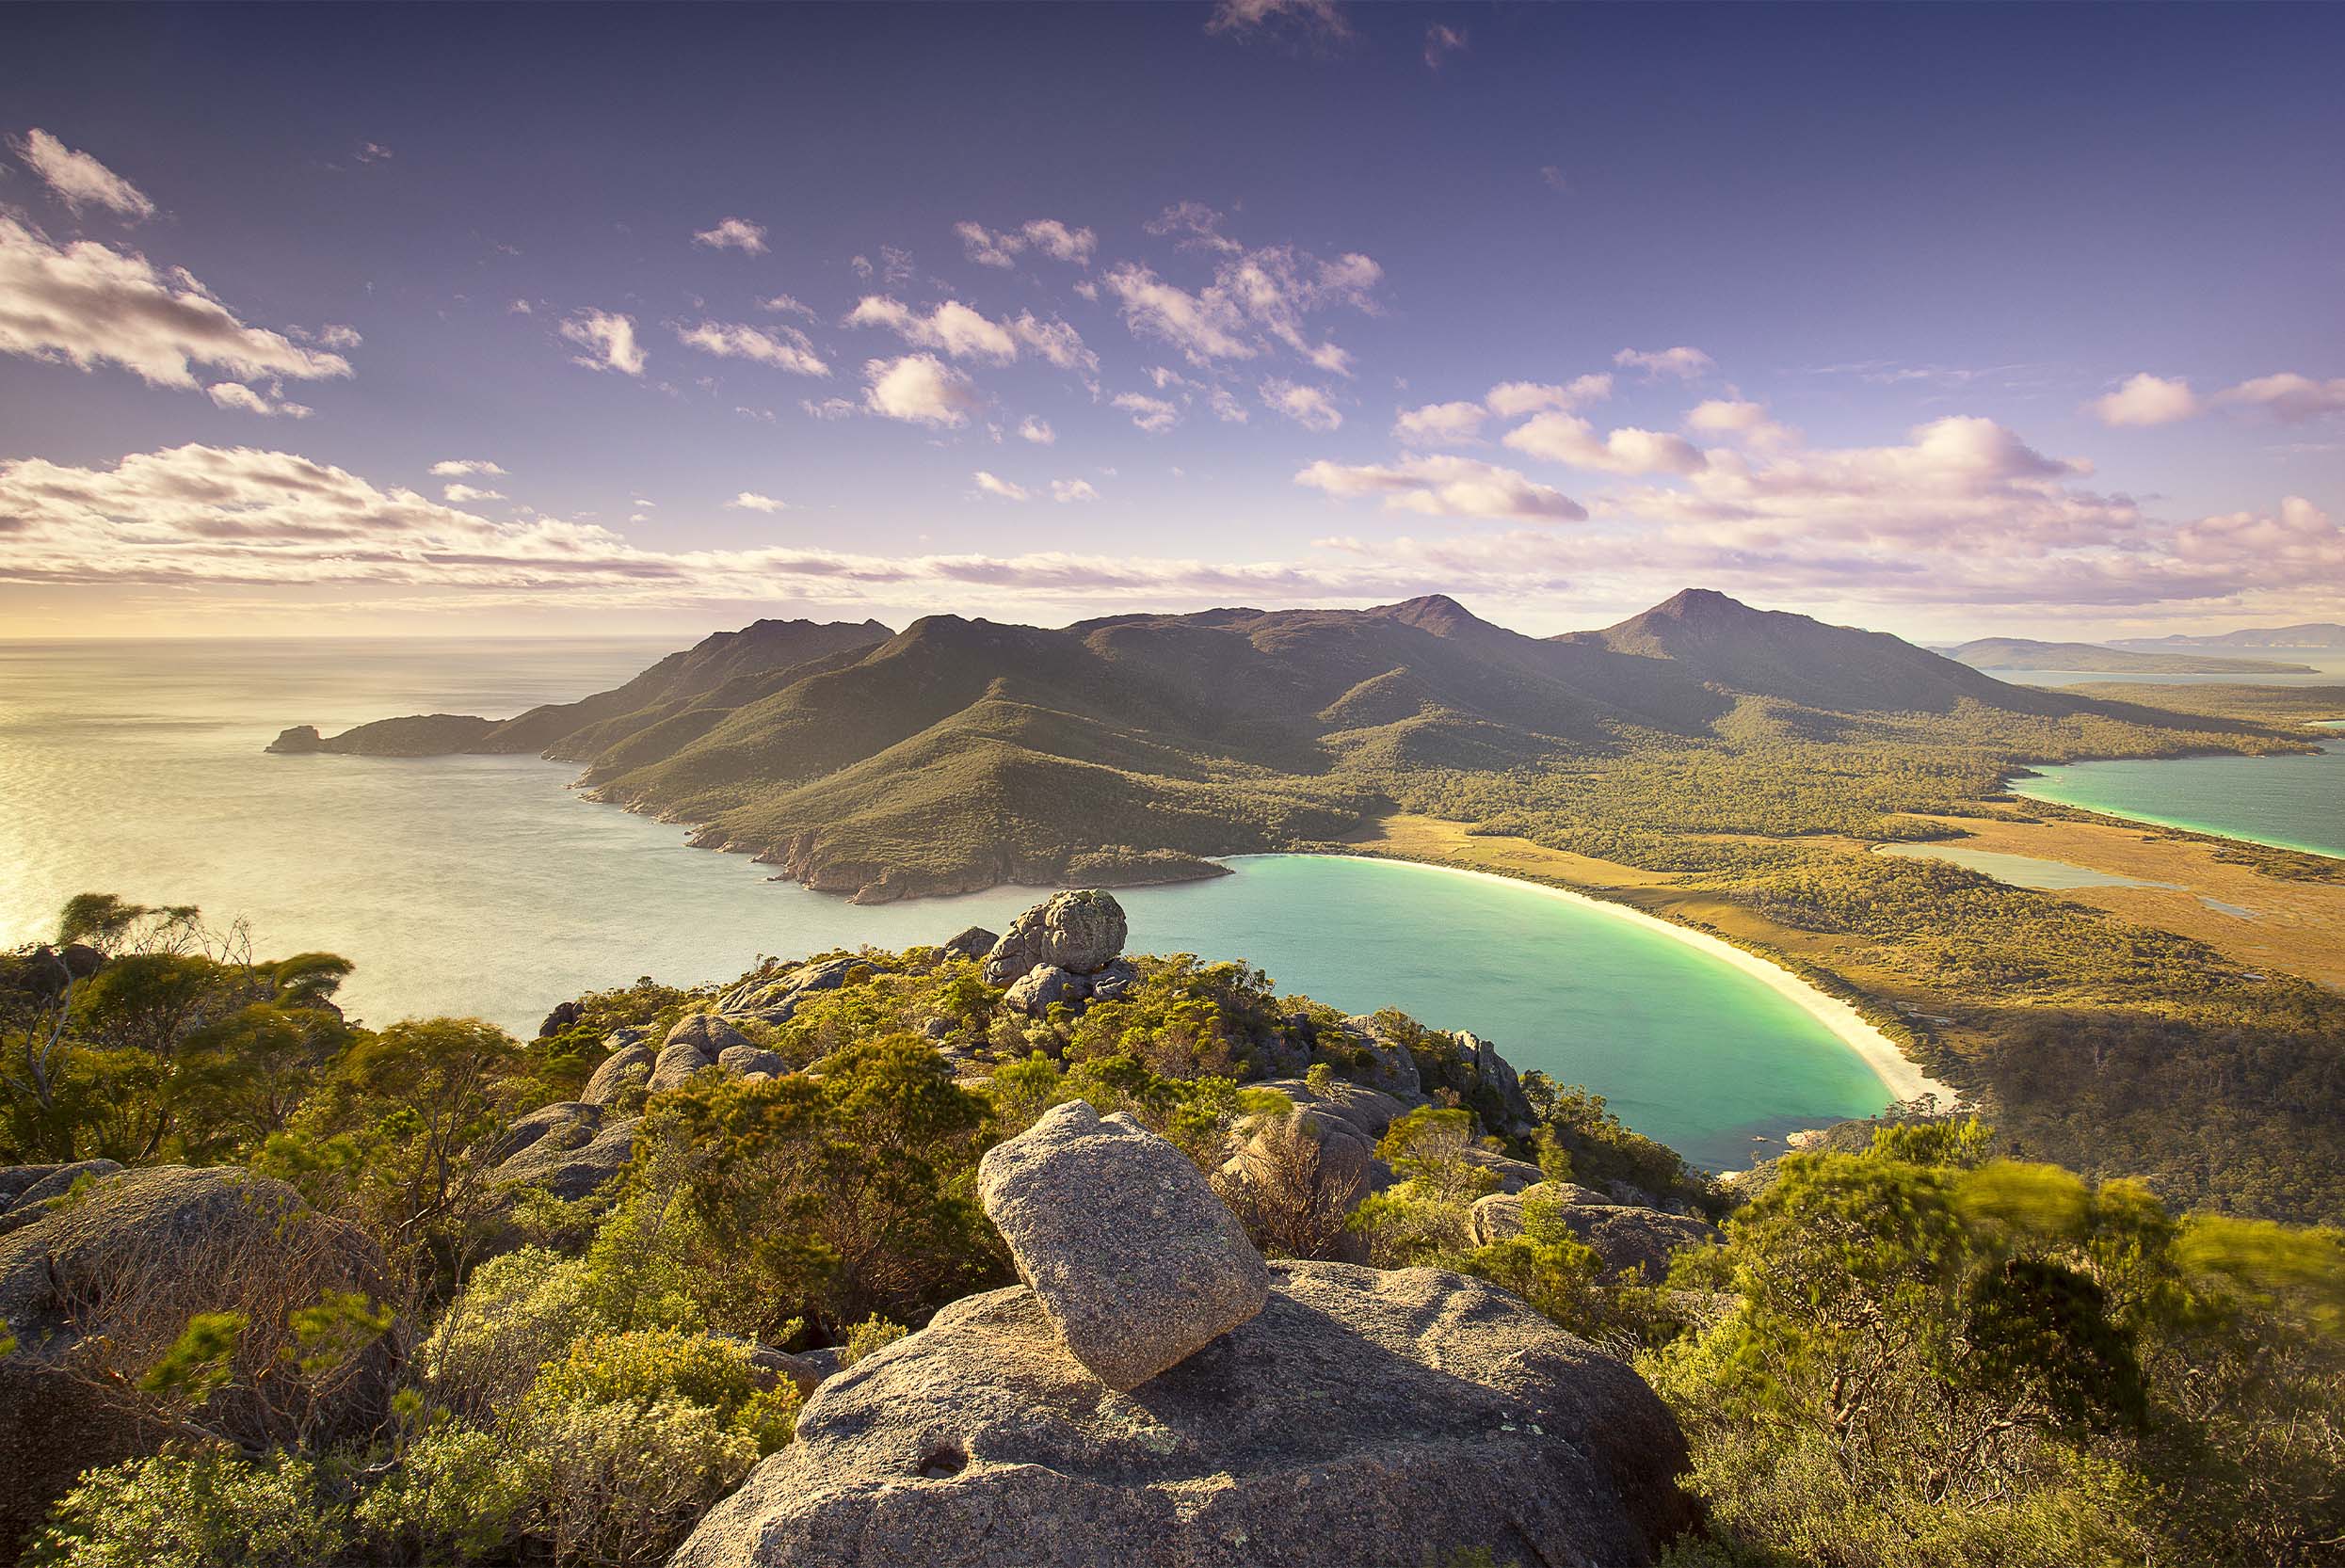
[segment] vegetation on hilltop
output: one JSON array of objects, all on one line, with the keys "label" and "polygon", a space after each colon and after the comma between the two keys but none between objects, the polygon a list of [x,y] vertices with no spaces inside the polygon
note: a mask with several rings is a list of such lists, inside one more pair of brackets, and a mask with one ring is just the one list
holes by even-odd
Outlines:
[{"label": "vegetation on hilltop", "polygon": [[1983,638],[1949,649],[1947,656],[1978,668],[2153,674],[2234,674],[2312,673],[2312,665],[2186,653],[2147,653],[2077,642],[2045,642],[2020,638]]},{"label": "vegetation on hilltop", "polygon": [[[1030,1017],[1008,1008],[975,962],[933,949],[867,952],[779,1024],[741,1021],[793,1070],[774,1079],[708,1073],[650,1097],[622,1176],[571,1204],[495,1185],[505,1127],[532,1107],[574,1094],[614,1030],[665,1030],[728,990],[635,984],[566,1003],[530,1043],[466,1019],[347,1026],[331,1000],[347,966],[327,954],[265,964],[197,915],[88,896],[69,905],[59,943],[10,954],[0,1034],[8,1064],[0,1160],[114,1151],[128,1162],[223,1161],[278,1176],[378,1248],[387,1267],[378,1291],[304,1304],[280,1290],[223,1298],[274,1304],[162,1326],[160,1359],[113,1386],[172,1421],[173,1440],[86,1475],[55,1507],[32,1557],[51,1568],[228,1568],[230,1564],[654,1564],[792,1429],[798,1395],[788,1352],[821,1344],[851,1362],[961,1296],[1010,1279],[1003,1246],[972,1198],[977,1157],[1068,1097],[1132,1114],[1214,1171],[1234,1145],[1288,1125],[1289,1099],[1247,1081],[1302,1060],[1314,1094],[1366,1067],[1341,1018],[1237,962],[1150,958],[1125,998]],[[1970,1122],[1891,1120],[1867,1146],[1783,1160],[1746,1207],[1615,1120],[1598,1097],[1529,1075],[1530,1134],[1498,1141],[1447,1085],[1459,1041],[1385,1013],[1373,1038],[1413,1057],[1436,1101],[1392,1124],[1381,1148],[1401,1182],[1353,1222],[1376,1256],[1477,1272],[1640,1364],[1688,1429],[1713,1529],[1673,1560],[1695,1565],[2252,1564],[2329,1561],[2345,1521],[2345,1258],[2337,1233],[2171,1213],[2143,1188],[1992,1159],[2002,1140]],[[1727,1219],[1725,1247],[1680,1253],[1670,1277],[1609,1280],[1548,1203],[1526,1199],[1521,1236],[1477,1245],[1467,1214],[1500,1152],[1538,1159],[1551,1182],[1616,1183]],[[302,1378],[332,1377],[380,1344],[410,1345],[379,1430],[244,1437],[215,1420],[259,1368],[239,1346],[270,1334],[298,1345]],[[1816,918],[1860,918],[1823,886],[1786,885]],[[88,1202],[96,1173],[53,1204]]]}]

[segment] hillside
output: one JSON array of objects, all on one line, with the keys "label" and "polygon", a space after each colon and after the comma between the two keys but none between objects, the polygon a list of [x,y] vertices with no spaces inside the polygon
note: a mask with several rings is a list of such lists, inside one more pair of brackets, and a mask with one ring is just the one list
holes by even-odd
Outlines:
[{"label": "hillside", "polygon": [[2345,649],[2345,626],[2335,623],[2304,623],[2280,628],[2245,628],[2224,633],[2195,636],[2176,634],[2160,638],[2119,640],[2119,647],[2152,650],[2176,648]]},{"label": "hillside", "polygon": [[2182,653],[2151,653],[2075,642],[2051,643],[2019,638],[1987,638],[1975,640],[1948,650],[1948,657],[1979,669],[2051,670],[2128,674],[2223,674],[2237,675],[2313,673],[2311,665]]},{"label": "hillside", "polygon": [[[1720,593],[1694,589],[1607,630],[1537,639],[1491,624],[1440,595],[1362,611],[1233,609],[1109,617],[1053,630],[934,616],[881,640],[885,628],[764,622],[667,659],[617,691],[521,715],[469,738],[463,750],[529,750],[581,763],[598,798],[694,826],[696,843],[757,855],[811,887],[876,901],[1020,882],[1122,885],[1213,873],[1207,857],[1333,840],[1400,806],[1467,820],[1531,815],[1550,831],[1597,832],[1615,856],[1661,834],[1874,831],[1886,813],[1978,797],[2018,761],[2299,744],[2258,727],[2007,684],[1892,636],[1748,607]],[[318,743],[334,751],[380,744],[406,720]]]}]

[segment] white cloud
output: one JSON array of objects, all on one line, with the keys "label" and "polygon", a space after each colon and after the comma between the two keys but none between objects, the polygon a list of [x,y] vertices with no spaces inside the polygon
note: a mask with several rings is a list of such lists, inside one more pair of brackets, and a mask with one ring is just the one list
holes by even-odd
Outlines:
[{"label": "white cloud", "polygon": [[2116,391],[2094,400],[2086,408],[2104,424],[2113,426],[2159,425],[2192,417],[2200,411],[2199,402],[2186,379],[2165,379],[2144,372],[2130,377]]},{"label": "white cloud", "polygon": [[1017,427],[1016,433],[1023,440],[1036,444],[1052,445],[1055,440],[1055,433],[1049,422],[1038,417],[1030,415],[1023,419]]},{"label": "white cloud", "polygon": [[1169,282],[1143,264],[1120,263],[1101,279],[1119,303],[1121,315],[1134,335],[1170,344],[1194,365],[1204,366],[1216,360],[1251,359],[1279,344],[1325,373],[1350,375],[1351,356],[1330,341],[1313,341],[1305,328],[1310,314],[1344,307],[1373,314],[1382,269],[1372,258],[1354,252],[1327,261],[1286,245],[1249,249],[1220,232],[1220,215],[1195,202],[1172,207],[1148,226],[1151,233],[1179,235],[1184,247],[1216,255],[1212,280],[1195,293]]},{"label": "white cloud", "polygon": [[1015,231],[991,232],[974,221],[964,221],[954,226],[969,259],[981,264],[1003,268],[1014,267],[1018,255],[1030,248],[1052,259],[1080,265],[1087,265],[1096,248],[1096,235],[1090,229],[1071,227],[1058,219],[1032,219]]},{"label": "white cloud", "polygon": [[1428,26],[1423,46],[1423,58],[1427,68],[1438,71],[1449,55],[1466,52],[1468,48],[1468,37],[1464,30],[1437,23]]},{"label": "white cloud", "polygon": [[[820,400],[802,400],[800,407],[808,414],[820,420],[832,421],[848,417],[857,411],[858,405],[846,397],[835,397]],[[771,419],[770,413],[763,416]]]},{"label": "white cloud", "polygon": [[246,325],[185,269],[161,270],[140,255],[87,240],[56,248],[40,232],[0,212],[0,351],[67,362],[88,371],[104,362],[120,365],[153,385],[194,390],[199,384],[192,366],[206,364],[235,377],[314,379],[350,376],[351,364],[338,354],[301,346],[281,333]]},{"label": "white cloud", "polygon": [[734,216],[728,216],[709,230],[695,232],[695,244],[717,249],[733,248],[753,256],[767,253],[766,231],[763,226]]},{"label": "white cloud", "polygon": [[1322,389],[1277,378],[1267,378],[1261,384],[1260,392],[1266,406],[1317,433],[1329,433],[1341,427],[1343,417]]},{"label": "white cloud", "polygon": [[1132,424],[1146,433],[1161,433],[1178,423],[1180,416],[1178,408],[1170,402],[1135,392],[1117,394],[1112,401],[1112,407],[1131,414]]},{"label": "white cloud", "polygon": [[724,504],[726,509],[746,510],[770,514],[787,510],[787,503],[761,493],[745,490],[740,492],[731,501]]},{"label": "white cloud", "polygon": [[1591,374],[1579,376],[1567,384],[1560,385],[1524,381],[1505,382],[1490,388],[1484,402],[1491,413],[1502,418],[1514,418],[1546,409],[1569,409],[1610,398],[1614,381],[1610,374]]},{"label": "white cloud", "polygon": [[1642,351],[1625,348],[1614,355],[1614,361],[1617,366],[1642,368],[1649,380],[1665,376],[1684,379],[1695,379],[1715,370],[1715,362],[1709,354],[1695,348],[1682,345],[1657,351]]},{"label": "white cloud", "polygon": [[1206,395],[1209,405],[1217,417],[1225,423],[1244,424],[1249,422],[1249,412],[1237,397],[1225,387],[1216,384],[1208,389]]},{"label": "white cloud", "polygon": [[959,427],[983,406],[983,399],[966,376],[928,353],[868,360],[863,368],[868,384],[864,404],[872,411],[891,419],[947,427]]},{"label": "white cloud", "polygon": [[1052,480],[1050,487],[1052,501],[1062,504],[1093,502],[1100,499],[1099,491],[1087,481],[1079,478]]},{"label": "white cloud", "polygon": [[981,493],[1015,502],[1023,502],[1031,498],[1027,488],[983,470],[974,472],[972,478],[977,488]]},{"label": "white cloud", "polygon": [[100,206],[135,221],[153,216],[156,205],[136,186],[87,152],[67,148],[56,136],[37,126],[10,144],[31,170],[65,203],[77,213],[87,206]]},{"label": "white cloud", "polygon": [[1599,440],[1587,420],[1560,410],[1536,415],[1503,437],[1505,446],[1588,471],[1623,474],[1658,472],[1691,473],[1703,466],[1702,453],[1681,437],[1632,427],[1616,428]]},{"label": "white cloud", "polygon": [[246,411],[265,416],[282,416],[304,420],[314,411],[307,406],[283,400],[277,387],[265,393],[237,382],[215,383],[207,388],[207,393],[215,404],[223,408]]},{"label": "white cloud", "polygon": [[478,501],[506,499],[503,493],[493,489],[480,488],[461,483],[453,483],[443,487],[443,498],[450,503],[459,504]]},{"label": "white cloud", "polygon": [[323,347],[333,350],[354,349],[362,345],[363,338],[356,329],[345,325],[328,325],[313,335],[313,340]]},{"label": "white cloud", "polygon": [[760,309],[774,312],[798,315],[811,321],[819,319],[818,312],[795,297],[786,294],[779,294],[758,302]]},{"label": "white cloud", "polygon": [[943,301],[924,314],[891,296],[864,296],[845,319],[846,326],[881,328],[892,331],[913,345],[940,350],[956,359],[977,359],[1004,363],[1017,360],[1022,347],[1061,369],[1097,368],[1097,357],[1086,348],[1075,328],[1061,321],[1042,321],[1028,312],[999,322],[956,300]]},{"label": "white cloud", "polygon": [[1516,471],[1478,460],[1450,456],[1426,456],[1383,465],[1341,465],[1322,459],[1296,473],[1294,482],[1343,499],[1380,497],[1386,508],[1438,517],[1519,519],[1546,521],[1582,521],[1589,516],[1584,508],[1563,492],[1533,481]]},{"label": "white cloud", "polygon": [[718,357],[743,359],[804,376],[828,376],[831,369],[819,356],[805,332],[785,326],[767,330],[745,325],[703,322],[692,327],[675,328],[681,344]]},{"label": "white cloud", "polygon": [[1775,449],[1795,443],[1799,433],[1773,420],[1765,404],[1739,399],[1710,399],[1699,404],[1686,415],[1686,427],[1700,433],[1720,437],[1757,449]]},{"label": "white cloud", "polygon": [[633,317],[589,308],[563,321],[559,329],[562,337],[588,352],[573,358],[573,362],[596,370],[616,370],[632,376],[641,376],[648,359],[636,341]]},{"label": "white cloud", "polygon": [[361,142],[355,155],[361,163],[370,164],[391,160],[395,156],[392,149],[371,140]]},{"label": "white cloud", "polygon": [[507,471],[494,461],[483,459],[448,459],[436,462],[427,470],[432,475],[445,477],[460,477],[472,475],[504,476]]},{"label": "white cloud", "polygon": [[1426,405],[1399,413],[1391,434],[1407,445],[1452,445],[1474,443],[1487,411],[1481,404],[1463,401]]},{"label": "white cloud", "polygon": [[2217,395],[2225,403],[2261,409],[2292,424],[2326,413],[2345,411],[2345,377],[2321,381],[2294,373],[2283,373],[2248,380],[2227,389]]}]

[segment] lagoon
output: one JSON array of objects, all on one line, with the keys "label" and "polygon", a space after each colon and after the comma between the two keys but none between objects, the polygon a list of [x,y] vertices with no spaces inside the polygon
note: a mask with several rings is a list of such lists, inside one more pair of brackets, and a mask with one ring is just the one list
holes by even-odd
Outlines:
[{"label": "lagoon", "polygon": [[[369,1021],[443,1012],[479,1015],[526,1034],[553,1001],[647,973],[682,984],[732,977],[763,954],[937,941],[972,923],[999,927],[1040,894],[1023,888],[866,908],[779,881],[747,858],[686,848],[681,828],[584,801],[568,788],[574,769],[528,758],[384,759],[269,756],[262,748],[284,726],[313,722],[329,732],[383,714],[442,711],[501,714],[618,683],[665,649],[633,642],[70,643],[0,645],[0,945],[43,936],[67,895],[95,889],[248,920],[263,952],[331,949],[359,964],[344,1000]],[[1248,958],[1281,984],[1352,1012],[1395,1005],[1435,1027],[1475,1030],[1517,1064],[1602,1092],[1630,1124],[1714,1168],[1740,1166],[1789,1131],[1881,1109],[1882,1081],[1813,1014],[1755,974],[1626,917],[1518,885],[1389,862],[1279,855],[1238,859],[1229,877],[1124,893],[1134,950]]]},{"label": "lagoon", "polygon": [[2162,760],[2121,760],[2047,765],[2008,784],[2012,793],[2115,816],[2327,856],[2345,857],[2345,737],[2322,744],[2318,752],[2268,757],[2207,757]]}]

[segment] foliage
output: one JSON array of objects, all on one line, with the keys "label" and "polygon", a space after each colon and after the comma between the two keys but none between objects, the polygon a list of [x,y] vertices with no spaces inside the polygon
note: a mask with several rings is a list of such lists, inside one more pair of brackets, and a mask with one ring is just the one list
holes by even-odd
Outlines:
[{"label": "foliage", "polygon": [[32,1544],[26,1561],[34,1568],[313,1568],[334,1560],[347,1544],[345,1511],[327,1501],[316,1465],[306,1460],[280,1456],[255,1462],[213,1450],[190,1454],[159,1454],[88,1472],[60,1501]]}]

